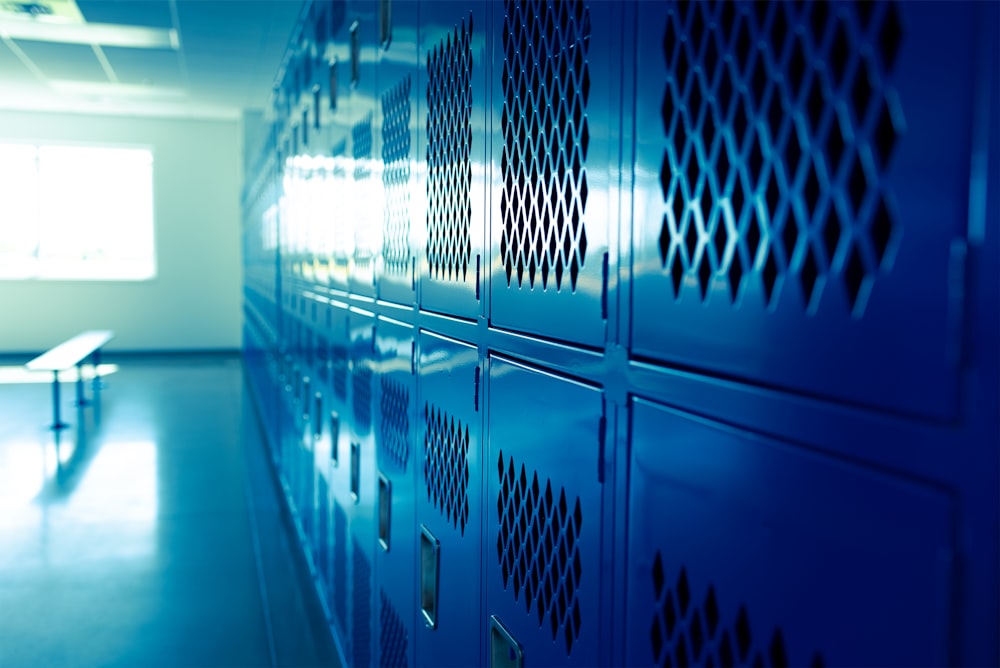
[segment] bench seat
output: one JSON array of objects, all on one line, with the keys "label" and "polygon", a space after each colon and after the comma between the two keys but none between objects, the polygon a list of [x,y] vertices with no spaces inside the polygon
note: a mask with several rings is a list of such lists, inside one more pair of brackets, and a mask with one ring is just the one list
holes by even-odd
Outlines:
[{"label": "bench seat", "polygon": [[59,372],[75,367],[78,367],[77,386],[77,405],[83,406],[88,403],[83,389],[82,366],[89,357],[95,369],[94,380],[95,395],[98,387],[98,378],[97,369],[100,350],[113,336],[113,332],[109,330],[90,330],[82,333],[58,345],[28,362],[26,368],[33,371],[48,371],[53,373],[53,420],[52,429],[59,430],[68,426],[60,420],[60,389]]}]

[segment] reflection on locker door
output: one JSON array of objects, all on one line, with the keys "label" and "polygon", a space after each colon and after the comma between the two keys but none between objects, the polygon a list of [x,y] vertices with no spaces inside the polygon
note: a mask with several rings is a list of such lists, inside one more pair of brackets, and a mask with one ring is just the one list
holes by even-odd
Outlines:
[{"label": "reflection on locker door", "polygon": [[480,633],[489,641],[488,655],[494,664],[503,657],[522,652],[524,665],[594,665],[602,662],[602,611],[599,601],[602,573],[602,479],[601,440],[603,435],[602,396],[599,389],[526,368],[493,356],[490,360],[489,394],[488,511],[488,531],[485,551],[488,624],[484,621]]},{"label": "reflection on locker door", "polygon": [[419,426],[418,449],[417,534],[418,548],[417,601],[419,608],[416,638],[416,665],[478,666],[481,662],[480,622],[481,538],[482,422],[480,408],[480,377],[478,351],[474,348],[421,330],[419,337],[417,418]]},{"label": "reflection on locker door", "polygon": [[353,503],[350,492],[351,407],[348,402],[349,350],[349,312],[346,304],[332,302],[329,307],[329,324],[327,331],[330,338],[330,396],[328,416],[331,446],[329,463],[326,467],[329,472],[330,502],[331,548],[330,562],[328,568],[331,574],[328,604],[338,636],[346,646],[344,639],[348,638],[350,620],[348,611],[349,589],[349,566],[348,557],[350,553],[347,512]]},{"label": "reflection on locker door", "polygon": [[628,665],[828,665],[920,665],[952,663],[948,645],[953,508],[945,494],[909,482],[813,454],[803,449],[719,425],[636,398],[631,404],[632,440],[626,618]]},{"label": "reflection on locker door", "polygon": [[380,317],[377,326],[376,360],[377,404],[375,423],[377,472],[376,509],[377,522],[376,569],[377,588],[375,592],[377,664],[384,667],[401,667],[414,665],[414,625],[416,621],[416,564],[417,560],[416,501],[417,454],[413,438],[416,428],[416,369],[414,328]]}]

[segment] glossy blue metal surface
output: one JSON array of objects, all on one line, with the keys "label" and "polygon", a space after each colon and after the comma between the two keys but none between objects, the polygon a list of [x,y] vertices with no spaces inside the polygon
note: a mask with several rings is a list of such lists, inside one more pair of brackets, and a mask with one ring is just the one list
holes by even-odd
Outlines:
[{"label": "glossy blue metal surface", "polygon": [[[330,625],[346,663],[480,665],[504,658],[536,665],[685,663],[763,664],[995,664],[998,659],[998,410],[1000,291],[997,4],[958,3],[355,2],[308,3],[278,76],[271,143],[248,182],[245,200],[246,358],[255,396],[328,607]],[[535,474],[581,502],[582,527],[561,516],[558,531],[503,511],[528,503],[519,483],[523,463],[529,497]],[[545,581],[534,551],[517,583],[511,568],[537,540],[567,545],[572,532],[581,564]],[[302,377],[322,399],[302,402]],[[718,616],[709,634],[709,590]],[[546,583],[577,598],[545,594]],[[501,449],[516,471],[498,468]]]}]

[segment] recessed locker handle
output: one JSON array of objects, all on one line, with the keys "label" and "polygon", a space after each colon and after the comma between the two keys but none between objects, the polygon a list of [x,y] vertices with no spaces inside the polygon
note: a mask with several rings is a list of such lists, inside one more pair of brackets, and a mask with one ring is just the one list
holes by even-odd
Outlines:
[{"label": "recessed locker handle", "polygon": [[338,449],[339,445],[339,431],[340,421],[338,411],[331,411],[330,416],[331,440],[331,459],[334,466],[339,466],[339,453]]},{"label": "recessed locker handle", "polygon": [[320,392],[316,392],[314,396],[315,405],[314,410],[314,438],[318,439],[322,437],[322,417],[323,413],[322,408],[323,405],[322,400],[322,395]]},{"label": "recessed locker handle", "polygon": [[503,625],[496,616],[491,615],[490,622],[490,668],[523,668],[523,648]]},{"label": "recessed locker handle", "polygon": [[350,66],[351,86],[355,87],[359,84],[360,78],[360,36],[359,32],[360,24],[358,21],[354,21],[350,27],[349,31],[350,35]]},{"label": "recessed locker handle", "polygon": [[420,609],[426,626],[432,629],[436,628],[438,616],[438,591],[439,569],[440,543],[431,533],[426,526],[421,525],[420,544]]},{"label": "recessed locker handle", "polygon": [[379,5],[379,42],[383,49],[388,49],[391,42],[392,32],[392,16],[391,14],[392,0],[380,0]]},{"label": "recessed locker handle", "polygon": [[384,551],[389,551],[390,547],[391,498],[391,483],[385,475],[380,473],[379,478],[378,503],[378,536],[379,542]]},{"label": "recessed locker handle", "polygon": [[360,443],[351,442],[350,467],[350,493],[355,503],[359,502],[360,498],[360,464],[361,448]]}]

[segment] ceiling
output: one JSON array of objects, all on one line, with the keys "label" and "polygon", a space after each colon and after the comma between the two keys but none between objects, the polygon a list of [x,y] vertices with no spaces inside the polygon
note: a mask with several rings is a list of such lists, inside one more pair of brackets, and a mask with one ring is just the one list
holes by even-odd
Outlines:
[{"label": "ceiling", "polygon": [[237,118],[244,109],[264,109],[269,102],[272,85],[286,45],[303,4],[300,0],[0,0],[0,109],[102,113],[164,117]]}]

